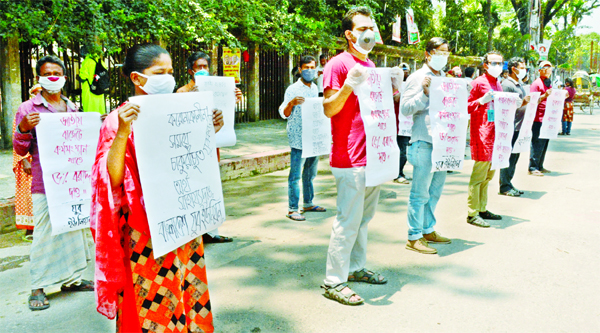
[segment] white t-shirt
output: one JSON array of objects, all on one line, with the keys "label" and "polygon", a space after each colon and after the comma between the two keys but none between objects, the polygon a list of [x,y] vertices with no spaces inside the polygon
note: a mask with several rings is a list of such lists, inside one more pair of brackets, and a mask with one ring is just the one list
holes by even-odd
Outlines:
[{"label": "white t-shirt", "polygon": [[[322,74],[318,76],[317,81],[317,85],[319,93],[323,93],[323,74]],[[317,72],[323,72],[324,68],[324,67],[319,64],[320,65],[316,67]]]}]

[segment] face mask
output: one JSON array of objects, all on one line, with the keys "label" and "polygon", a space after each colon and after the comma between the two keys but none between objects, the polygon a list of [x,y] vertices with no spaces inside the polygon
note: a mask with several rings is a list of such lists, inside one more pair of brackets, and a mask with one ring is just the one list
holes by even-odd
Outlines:
[{"label": "face mask", "polygon": [[63,76],[50,76],[48,77],[39,77],[38,81],[43,88],[50,94],[56,94],[60,92],[64,86],[67,79]]},{"label": "face mask", "polygon": [[526,73],[526,70],[525,69],[521,69],[520,68],[519,73],[516,74],[516,75],[519,80],[521,80],[525,77]]},{"label": "face mask", "polygon": [[498,66],[490,66],[487,71],[489,75],[490,75],[495,78],[496,78],[502,73],[502,69],[503,70],[501,65],[496,65]]},{"label": "face mask", "polygon": [[316,69],[304,69],[306,70],[302,70],[301,75],[304,81],[308,83],[308,82],[312,82],[316,77]]},{"label": "face mask", "polygon": [[375,35],[373,31],[367,29],[357,36],[353,30],[352,35],[357,38],[357,42],[352,44],[355,49],[362,54],[367,55],[373,48],[375,44]]},{"label": "face mask", "polygon": [[204,69],[202,69],[200,70],[196,72],[195,71],[195,76],[208,76],[210,75],[208,71]]},{"label": "face mask", "polygon": [[147,79],[146,83],[141,89],[150,95],[159,94],[165,94],[172,93],[175,87],[176,82],[173,76],[169,74],[153,75],[149,76],[136,72],[138,74],[143,77]]},{"label": "face mask", "polygon": [[448,57],[443,55],[437,55],[433,54],[435,55],[431,55],[431,58],[428,63],[430,67],[436,71],[439,71],[445,67],[447,63]]}]

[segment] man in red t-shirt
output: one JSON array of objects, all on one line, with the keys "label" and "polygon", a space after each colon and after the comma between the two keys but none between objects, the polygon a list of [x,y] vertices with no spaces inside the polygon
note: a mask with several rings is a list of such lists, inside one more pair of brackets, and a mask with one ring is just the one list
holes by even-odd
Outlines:
[{"label": "man in red t-shirt", "polygon": [[366,155],[366,136],[360,110],[358,99],[353,90],[367,78],[366,67],[375,67],[374,63],[366,57],[374,45],[374,27],[370,9],[363,7],[358,7],[350,10],[342,20],[342,28],[348,43],[348,50],[332,58],[325,66],[323,77],[324,99],[323,103],[325,115],[331,119],[333,145],[330,157],[330,163],[337,187],[337,216],[333,223],[327,258],[326,277],[324,281],[325,296],[346,305],[357,305],[365,301],[346,285],[346,281],[352,281],[382,284],[388,282],[384,277],[365,268],[368,230],[367,226],[375,213],[381,187],[366,187],[365,177]]},{"label": "man in red t-shirt", "polygon": [[549,173],[551,172],[543,167],[546,153],[548,147],[549,139],[539,139],[540,131],[546,108],[547,99],[552,92],[551,80],[550,78],[552,74],[552,64],[548,61],[542,61],[539,65],[539,71],[540,77],[531,84],[530,92],[540,92],[540,96],[534,121],[532,128],[532,134],[530,154],[529,174],[535,176],[544,176],[544,173]]}]

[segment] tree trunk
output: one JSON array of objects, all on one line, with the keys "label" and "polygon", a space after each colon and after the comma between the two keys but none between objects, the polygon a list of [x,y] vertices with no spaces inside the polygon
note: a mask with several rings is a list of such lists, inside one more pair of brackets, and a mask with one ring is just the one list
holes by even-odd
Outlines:
[{"label": "tree trunk", "polygon": [[1,80],[2,100],[2,118],[0,124],[0,132],[2,136],[2,148],[7,149],[12,148],[12,125],[17,109],[22,102],[21,91],[21,84],[20,61],[18,36],[13,36],[0,41],[1,46],[0,61],[0,71],[2,74]]}]

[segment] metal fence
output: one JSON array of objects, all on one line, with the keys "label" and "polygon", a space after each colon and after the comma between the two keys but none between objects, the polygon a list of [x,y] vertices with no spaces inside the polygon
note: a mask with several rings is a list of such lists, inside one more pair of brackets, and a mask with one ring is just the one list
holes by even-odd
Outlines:
[{"label": "metal fence", "polygon": [[280,55],[275,50],[260,50],[259,73],[260,97],[260,120],[276,119],[280,117],[278,109],[284,98],[285,90],[285,76],[288,75],[289,59],[287,54]]}]

